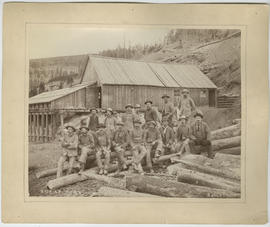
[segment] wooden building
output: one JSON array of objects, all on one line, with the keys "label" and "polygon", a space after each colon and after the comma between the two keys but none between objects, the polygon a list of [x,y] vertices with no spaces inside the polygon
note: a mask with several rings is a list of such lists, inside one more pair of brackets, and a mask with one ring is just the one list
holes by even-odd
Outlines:
[{"label": "wooden building", "polygon": [[47,141],[54,137],[57,118],[60,112],[73,111],[85,111],[91,107],[104,108],[110,108],[120,111],[124,110],[126,104],[131,103],[132,105],[139,104],[143,106],[146,99],[152,99],[155,106],[160,109],[162,105],[161,95],[166,94],[170,95],[176,106],[178,103],[182,89],[186,88],[190,90],[190,94],[197,106],[216,106],[217,102],[217,88],[213,82],[194,65],[186,65],[166,63],[157,63],[105,57],[93,55],[89,55],[80,83],[72,87],[53,91],[45,92],[30,98],[29,103],[29,136],[31,141]]}]

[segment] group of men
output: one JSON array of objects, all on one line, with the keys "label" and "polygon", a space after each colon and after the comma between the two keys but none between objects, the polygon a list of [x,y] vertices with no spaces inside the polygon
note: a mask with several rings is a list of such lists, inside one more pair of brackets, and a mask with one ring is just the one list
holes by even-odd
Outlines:
[{"label": "group of men", "polygon": [[[127,170],[127,160],[125,156],[125,151],[130,150],[132,153],[132,162],[133,170],[143,175],[142,163],[145,159],[146,166],[149,171],[153,173],[153,160],[158,159],[161,155],[175,153],[181,154],[185,152],[189,152],[199,154],[203,151],[207,152],[209,158],[214,158],[211,145],[210,130],[206,122],[203,121],[203,113],[197,109],[193,100],[190,96],[188,90],[184,88],[179,105],[175,107],[170,101],[169,95],[165,94],[162,96],[163,102],[163,106],[161,111],[162,119],[159,119],[157,110],[153,108],[151,100],[146,100],[145,103],[146,108],[143,114],[141,107],[138,103],[133,107],[130,103],[125,106],[126,111],[121,116],[116,113],[110,108],[107,109],[105,118],[101,123],[96,109],[92,109],[88,119],[82,119],[80,127],[78,131],[71,125],[66,126],[67,131],[64,135],[62,143],[63,151],[58,163],[57,177],[62,176],[64,162],[69,161],[68,174],[72,172],[76,159],[80,164],[79,175],[84,171],[86,162],[89,155],[95,155],[96,160],[99,170],[99,174],[107,174],[109,165],[111,161],[111,152],[115,152],[118,164],[118,171]],[[177,110],[180,116],[177,120]]]}]

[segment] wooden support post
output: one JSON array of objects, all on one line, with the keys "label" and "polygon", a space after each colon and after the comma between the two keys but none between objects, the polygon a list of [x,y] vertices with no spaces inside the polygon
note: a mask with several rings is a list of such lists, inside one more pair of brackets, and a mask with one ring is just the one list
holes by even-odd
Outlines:
[{"label": "wooden support post", "polygon": [[45,142],[45,134],[44,131],[45,133],[44,127],[45,129],[44,124],[44,119],[45,121],[44,117],[44,113],[39,114],[41,115],[41,131],[40,129],[41,137],[41,141],[44,142]]},{"label": "wooden support post", "polygon": [[52,114],[50,113],[49,117],[48,115],[49,119],[49,125],[48,129],[49,133],[49,141],[53,140],[52,139]]},{"label": "wooden support post", "polygon": [[34,121],[34,126],[33,130],[34,138],[34,142],[38,141],[37,140],[37,114],[35,113],[33,113]]},{"label": "wooden support post", "polygon": [[40,142],[40,115],[41,114],[37,113],[37,141]]},{"label": "wooden support post", "polygon": [[46,113],[45,116],[45,142],[48,142],[49,138],[47,137],[49,136],[48,129],[48,113]]}]

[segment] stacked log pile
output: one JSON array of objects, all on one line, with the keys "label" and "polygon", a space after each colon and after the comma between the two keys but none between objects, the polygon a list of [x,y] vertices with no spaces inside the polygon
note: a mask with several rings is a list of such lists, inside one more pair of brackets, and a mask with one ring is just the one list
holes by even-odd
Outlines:
[{"label": "stacked log pile", "polygon": [[[81,174],[74,174],[48,181],[47,187],[50,189],[55,189],[86,180],[94,180],[104,182],[106,186],[98,189],[96,196],[123,197],[159,197],[198,198],[240,198],[241,192],[240,175],[240,156],[241,134],[240,123],[226,128],[216,130],[212,132],[212,144],[216,154],[215,159],[210,159],[202,155],[195,155],[191,154],[167,156],[162,157],[162,161],[169,159],[174,163],[168,166],[165,173],[146,174],[142,175],[131,173],[130,171],[122,172],[122,178],[116,177],[116,174],[110,174],[107,176],[97,175],[97,166],[85,171]],[[56,168],[38,173],[36,177],[41,177],[56,173]],[[117,170],[117,164],[112,164],[108,171],[112,173]],[[131,164],[131,159],[128,164]]]}]

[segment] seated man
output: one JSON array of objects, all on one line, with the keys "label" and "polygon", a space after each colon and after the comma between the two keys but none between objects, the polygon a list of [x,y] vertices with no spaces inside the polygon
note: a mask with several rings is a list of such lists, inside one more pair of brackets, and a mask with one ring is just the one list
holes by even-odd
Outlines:
[{"label": "seated man", "polygon": [[165,114],[162,119],[162,127],[160,128],[161,138],[162,136],[163,147],[164,151],[163,154],[166,154],[174,152],[174,146],[175,138],[175,134],[173,130],[169,125],[168,117]]},{"label": "seated man", "polygon": [[69,161],[69,167],[67,173],[68,174],[70,174],[72,171],[74,163],[76,160],[78,153],[77,154],[78,137],[76,133],[75,134],[76,129],[73,126],[69,125],[65,127],[67,130],[67,131],[64,135],[61,146],[62,146],[63,150],[62,154],[58,162],[57,174],[57,178],[62,176],[63,174],[63,166],[66,161]]},{"label": "seated man", "polygon": [[128,145],[129,141],[129,134],[127,130],[123,127],[124,125],[125,124],[121,121],[120,121],[116,123],[116,126],[117,128],[112,137],[112,148],[116,153],[118,161],[118,173],[121,169],[125,170],[127,169],[126,160],[124,157],[124,153]]},{"label": "seated man", "polygon": [[209,158],[213,159],[215,155],[212,150],[211,137],[211,133],[207,123],[202,120],[203,118],[203,114],[201,111],[197,111],[195,115],[194,114],[195,121],[191,126],[191,134],[190,138],[191,138],[190,144],[191,148],[191,152],[198,154],[202,153],[201,152],[201,150],[196,149],[195,145],[196,146],[201,146],[207,153]]},{"label": "seated man", "polygon": [[[110,139],[106,132],[104,124],[99,124],[97,134],[96,132],[97,140],[96,149],[97,153],[96,154],[96,158],[97,164],[99,168],[99,174],[102,175],[102,174],[107,175],[108,171],[108,167],[110,162],[110,145],[111,147]],[[104,165],[103,162],[103,158],[104,160]]]},{"label": "seated man", "polygon": [[89,128],[87,127],[81,127],[80,130],[78,141],[79,141],[78,146],[78,147],[80,151],[80,156],[78,160],[80,164],[80,169],[79,174],[81,174],[84,170],[88,155],[92,153],[94,154],[94,145],[95,147],[94,139],[93,135],[91,133],[87,133],[89,132]]},{"label": "seated man", "polygon": [[147,152],[144,143],[144,132],[142,128],[141,127],[141,123],[139,119],[135,119],[134,122],[134,127],[132,131],[130,133],[130,145],[132,149],[133,159],[133,166],[135,170],[137,170],[140,174],[144,174],[141,163]]},{"label": "seated man", "polygon": [[188,119],[185,116],[181,115],[179,119],[179,126],[177,127],[176,134],[176,143],[175,152],[178,153],[181,151],[181,153],[188,152],[186,153],[190,153],[189,143],[190,133],[190,129],[187,122]]},{"label": "seated man", "polygon": [[147,166],[151,173],[153,173],[154,172],[152,166],[152,155],[154,152],[154,157],[157,158],[160,156],[162,149],[162,143],[161,136],[159,131],[156,127],[156,123],[155,121],[151,121],[149,122],[148,123],[148,127],[145,132],[144,137],[147,153],[146,154],[146,162]]}]

